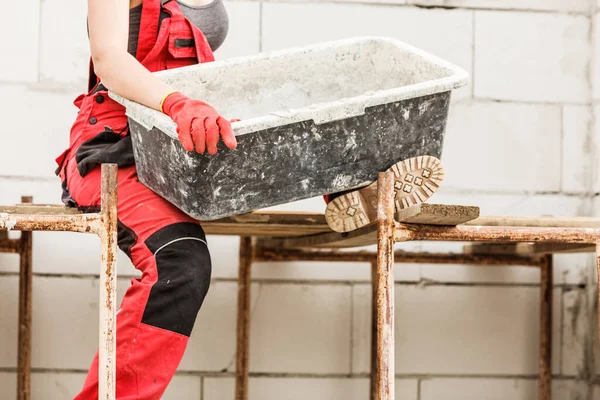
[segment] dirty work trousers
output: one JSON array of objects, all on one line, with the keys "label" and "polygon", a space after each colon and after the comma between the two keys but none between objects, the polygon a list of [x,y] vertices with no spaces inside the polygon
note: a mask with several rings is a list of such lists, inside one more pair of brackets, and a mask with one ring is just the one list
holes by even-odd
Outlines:
[{"label": "dirty work trousers", "polygon": [[[200,225],[138,181],[135,165],[118,169],[118,245],[131,259],[134,265],[141,273],[141,278],[132,280],[117,315],[117,400],[159,400],[174,374],[183,355],[198,312],[209,288],[211,269],[211,262],[204,232]],[[73,157],[66,166],[66,182],[70,195],[79,207],[97,207],[100,203],[100,168],[95,168],[82,178]],[[98,400],[98,355],[96,354],[82,391],[74,400]]]}]

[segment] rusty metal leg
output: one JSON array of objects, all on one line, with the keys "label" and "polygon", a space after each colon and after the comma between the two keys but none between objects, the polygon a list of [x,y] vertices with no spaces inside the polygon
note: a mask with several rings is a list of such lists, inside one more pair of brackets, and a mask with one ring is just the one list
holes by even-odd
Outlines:
[{"label": "rusty metal leg", "polygon": [[376,376],[375,389],[375,400],[394,400],[395,361],[394,332],[394,279],[393,275],[394,257],[394,199],[393,176],[390,171],[389,173],[380,173],[378,179],[378,208],[377,212],[378,230],[378,243],[375,287],[376,311],[376,349],[375,372]]},{"label": "rusty metal leg", "polygon": [[248,400],[249,355],[250,316],[251,292],[251,267],[253,259],[253,240],[249,237],[240,237],[238,289],[237,331],[236,366],[235,400]]},{"label": "rusty metal leg", "polygon": [[370,356],[371,360],[370,395],[370,400],[376,400],[377,364],[376,366],[377,354],[377,339],[376,341],[377,333],[377,302],[376,293],[377,271],[377,261],[371,263],[372,282],[371,317],[371,352]]},{"label": "rusty metal leg", "polygon": [[117,241],[117,178],[118,170],[115,164],[104,164],[102,168],[102,184],[101,215],[102,229],[100,235],[102,246],[102,260],[100,276],[99,315],[100,319],[99,352],[99,400],[114,400],[116,395],[116,287],[117,267],[116,263]]},{"label": "rusty metal leg", "polygon": [[[22,231],[19,245],[20,263],[19,286],[19,319],[18,342],[18,362],[17,395],[17,400],[30,400],[30,395],[31,343],[32,303],[32,231]],[[22,197],[21,203],[32,203],[33,199],[30,197]]]},{"label": "rusty metal leg", "polygon": [[551,400],[552,368],[552,301],[553,279],[553,255],[547,255],[543,257],[540,266],[541,275],[540,296],[540,344],[539,367],[539,400]]},{"label": "rusty metal leg", "polygon": [[600,242],[596,244],[596,254],[597,268],[598,280],[597,284],[598,288],[598,294],[597,313],[598,313],[597,318],[597,323],[599,324],[598,331],[598,336],[600,339]]}]

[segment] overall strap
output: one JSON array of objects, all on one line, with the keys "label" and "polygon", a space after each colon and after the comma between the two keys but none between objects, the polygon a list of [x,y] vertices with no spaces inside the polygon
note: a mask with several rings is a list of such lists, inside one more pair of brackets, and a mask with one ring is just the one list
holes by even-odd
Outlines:
[{"label": "overall strap", "polygon": [[[182,56],[185,54],[192,56],[191,52],[195,53],[193,56],[201,63],[214,61],[214,56],[207,39],[203,32],[199,28],[195,26],[186,18],[176,0],[163,0],[164,8],[171,15],[172,23],[171,33],[173,37],[170,40],[169,46],[170,50],[174,56]],[[174,42],[182,33],[188,39],[193,39],[192,49],[188,48],[179,48]]]},{"label": "overall strap", "polygon": [[142,13],[141,17],[137,51],[136,57],[139,62],[143,61],[155,45],[159,28],[162,4],[161,0],[143,0]]},{"label": "overall strap", "polygon": [[184,17],[183,13],[176,0],[162,0],[162,2],[164,9],[168,11],[171,17]]}]

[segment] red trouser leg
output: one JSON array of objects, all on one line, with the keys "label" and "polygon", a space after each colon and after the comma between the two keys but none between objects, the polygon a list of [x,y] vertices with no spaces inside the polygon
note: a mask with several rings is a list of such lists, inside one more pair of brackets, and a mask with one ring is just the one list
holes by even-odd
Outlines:
[{"label": "red trouser leg", "polygon": [[[117,400],[159,400],[174,374],[184,353],[197,313],[208,290],[210,280],[211,264],[204,234],[199,224],[150,190],[138,181],[135,166],[119,169],[118,184],[119,247],[129,255],[134,265],[142,274],[141,279],[134,279],[123,300],[117,316],[117,376],[116,380]],[[67,165],[67,186],[72,197],[80,207],[97,206],[100,201],[100,168],[96,168],[83,178],[78,174],[74,159]],[[96,355],[82,391],[75,400],[98,400],[98,359]]]},{"label": "red trouser leg", "polygon": [[338,192],[336,193],[323,195],[323,198],[326,204],[328,204],[336,198],[341,196],[342,195],[354,191],[352,190],[346,190],[348,191]]}]

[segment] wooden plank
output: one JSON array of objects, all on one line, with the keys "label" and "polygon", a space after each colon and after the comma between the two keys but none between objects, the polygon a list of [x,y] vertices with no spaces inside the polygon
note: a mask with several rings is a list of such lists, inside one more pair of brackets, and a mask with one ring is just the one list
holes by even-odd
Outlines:
[{"label": "wooden plank", "polygon": [[480,243],[475,244],[469,244],[464,246],[463,250],[466,254],[485,255],[493,254],[498,255],[521,255],[525,256],[534,255],[540,255],[560,253],[576,253],[595,252],[595,245],[566,243]]},{"label": "wooden plank", "polygon": [[204,222],[202,225],[206,233],[212,235],[250,236],[257,237],[293,237],[311,235],[322,233],[327,231],[322,227],[318,226],[307,226],[276,224],[244,224],[230,223]]},{"label": "wooden plank", "polygon": [[489,216],[487,217],[482,217],[465,223],[462,225],[477,226],[508,226],[519,227],[570,228],[600,228],[600,218],[584,217],[553,217],[549,216],[539,217],[509,217]]},{"label": "wooden plank", "polygon": [[416,224],[439,225],[446,225],[455,226],[476,219],[480,216],[480,207],[470,206],[431,204],[423,203],[418,205],[402,210],[396,214],[396,220],[403,223]]},{"label": "wooden plank", "polygon": [[[304,212],[255,212],[247,214],[239,215],[215,221],[206,221],[201,223],[207,234],[222,235],[251,236],[279,236],[284,237],[293,236],[312,235],[325,232],[331,232],[323,214]],[[16,206],[0,206],[0,213],[23,216],[50,216],[73,215],[81,214],[77,209],[54,205],[18,205]]]},{"label": "wooden plank", "polygon": [[343,233],[332,232],[294,238],[281,238],[265,239],[260,241],[258,245],[268,248],[342,248],[359,247],[377,244],[377,223],[373,223],[355,231]]},{"label": "wooden plank", "polygon": [[[215,222],[226,222],[230,221],[240,223],[262,223],[294,225],[321,225],[322,227],[327,226],[324,214],[320,213],[302,212],[290,212],[272,211],[268,212],[262,211],[255,211],[255,212],[233,216],[219,220]],[[208,223],[208,220],[203,223]]]},{"label": "wooden plank", "polygon": [[[287,248],[342,248],[359,247],[377,244],[377,232],[376,224],[371,224],[352,232],[344,233],[331,232],[329,228],[321,234],[305,236],[297,238],[281,239],[270,239],[262,241],[261,245],[270,248],[284,247]],[[460,222],[475,219],[479,214],[479,208],[468,206],[434,205],[423,205],[409,208],[402,213],[398,213],[396,217],[401,218],[401,222],[414,221],[421,223],[428,221],[432,224],[439,225],[455,225]]]},{"label": "wooden plank", "polygon": [[5,230],[0,229],[0,241],[3,241],[8,240],[8,232]]},{"label": "wooden plank", "polygon": [[201,223],[204,229],[207,234],[222,235],[256,236],[256,237],[265,236],[285,237],[313,235],[326,232],[332,232],[326,222],[323,214],[308,213],[272,212],[254,212],[251,213],[227,218],[215,221],[205,221]]},{"label": "wooden plank", "polygon": [[600,228],[593,229],[587,228],[543,227],[483,226],[473,226],[459,225],[454,227],[427,225],[414,225],[397,223],[396,232],[396,241],[449,241],[495,243],[559,243],[592,244],[597,243],[600,237]]},{"label": "wooden plank", "polygon": [[81,214],[81,212],[74,208],[56,205],[16,205],[14,206],[0,206],[0,214],[5,213],[9,214],[30,215],[66,215]]}]

